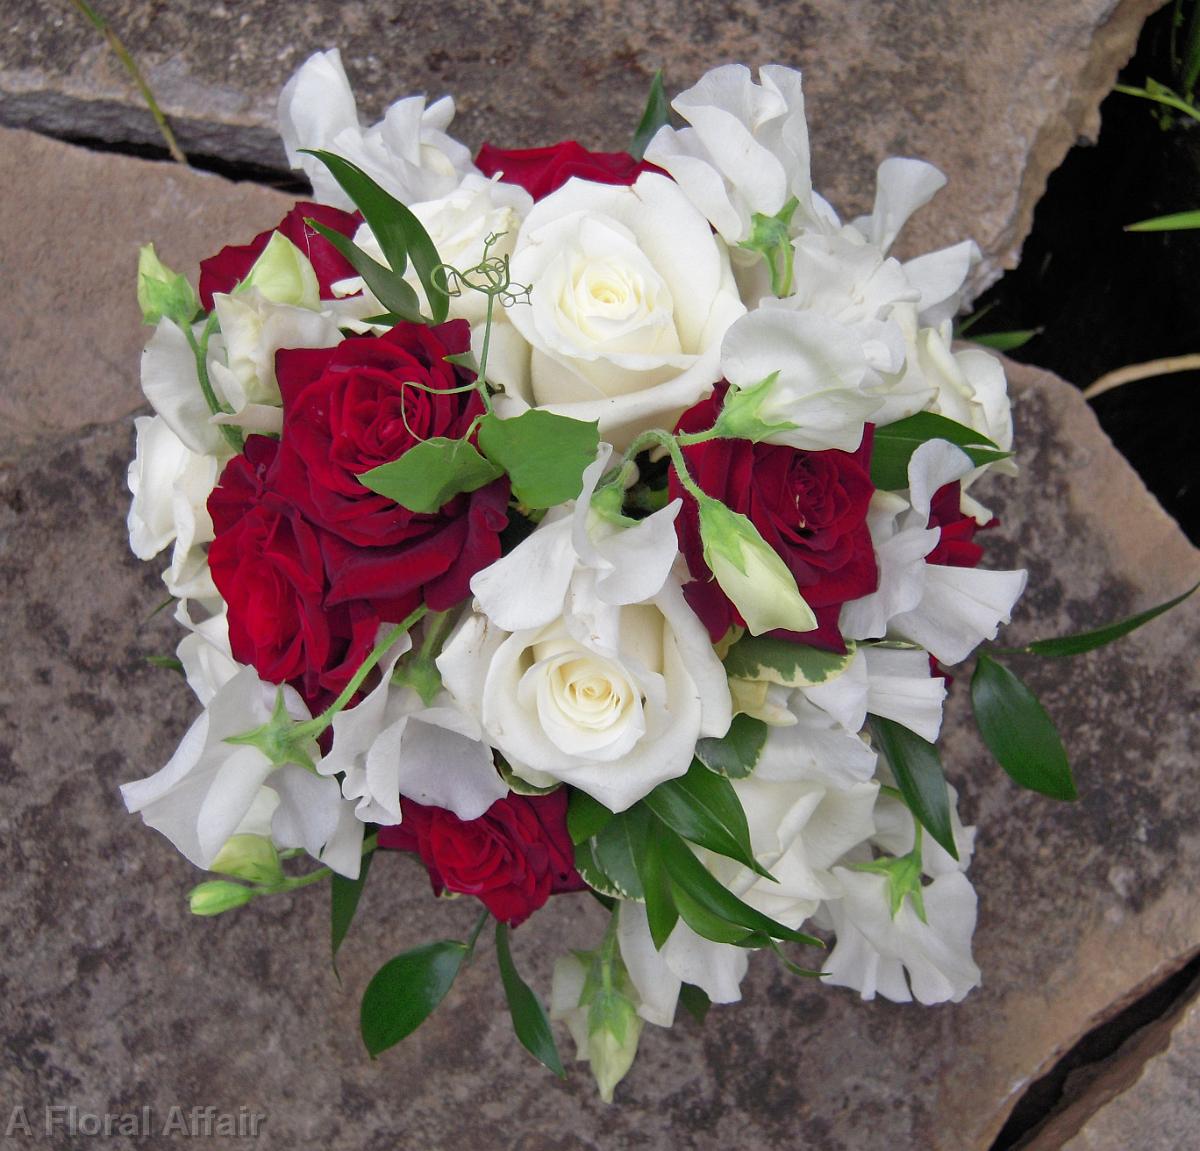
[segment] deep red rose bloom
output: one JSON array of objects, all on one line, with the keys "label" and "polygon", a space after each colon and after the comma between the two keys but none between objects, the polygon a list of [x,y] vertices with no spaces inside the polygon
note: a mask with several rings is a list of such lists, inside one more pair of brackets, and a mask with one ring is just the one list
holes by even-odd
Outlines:
[{"label": "deep red rose bloom", "polygon": [[274,494],[270,483],[279,445],[265,436],[249,436],[243,453],[229,461],[208,503],[216,536],[209,550],[209,562],[215,584],[227,604],[231,649],[236,660],[254,667],[263,679],[275,683],[292,682],[310,702],[344,686],[372,646],[380,618],[363,603],[326,608],[326,583],[320,533],[307,523],[294,507]]},{"label": "deep red rose bloom", "polygon": [[566,141],[546,147],[523,149],[499,149],[486,142],[480,149],[475,161],[481,172],[489,177],[502,172],[504,181],[524,187],[536,201],[544,198],[574,177],[598,183],[616,185],[632,185],[643,172],[662,172],[655,165],[635,160],[629,153],[591,152],[575,141]]},{"label": "deep red rose bloom", "polygon": [[[801,633],[777,631],[774,635],[839,652],[846,650],[837,622],[841,604],[874,592],[878,584],[877,562],[865,515],[874,489],[868,473],[873,429],[869,424],[860,447],[853,454],[837,450],[801,451],[785,446],[722,438],[682,449],[693,477],[704,491],[749,518],[767,543],[781,556],[818,620],[817,630]],[[704,563],[697,505],[681,488],[672,469],[669,495],[683,497],[684,505],[676,521],[682,551],[694,580],[683,591],[716,642],[733,624],[745,624]],[[713,426],[728,385],[719,384],[713,396],[689,409],[679,420],[678,431],[695,432]]]},{"label": "deep red rose bloom", "polygon": [[301,202],[296,204],[276,227],[258,234],[249,244],[225,247],[216,255],[200,263],[199,297],[205,311],[212,310],[214,293],[228,293],[247,275],[275,231],[279,231],[310,259],[313,265],[322,298],[331,298],[330,284],[356,274],[352,267],[330,242],[305,224],[305,218],[309,217],[349,238],[353,237],[362,220],[361,214],[348,212],[326,205],[308,202]]},{"label": "deep red rose bloom", "polygon": [[329,578],[327,605],[365,599],[386,619],[400,619],[421,602],[442,611],[468,597],[470,577],[500,557],[499,534],[507,524],[508,480],[501,478],[473,493],[458,495],[433,514],[416,514],[360,484],[358,475],[398,458],[418,442],[437,436],[461,438],[483,406],[476,391],[452,393],[474,377],[445,361],[445,356],[469,350],[470,328],[463,319],[433,327],[402,323],[380,337],[351,337],[333,348],[282,350],[276,356],[276,371],[285,409],[280,456],[272,476],[273,489],[322,530],[322,547]]},{"label": "deep red rose bloom", "polygon": [[545,796],[524,796],[513,793],[495,802],[481,818],[465,822],[443,808],[424,806],[402,798],[403,823],[379,830],[379,847],[417,851],[428,871],[436,895],[448,891],[477,896],[498,920],[516,926],[544,904],[551,894],[584,889],[583,882],[574,868],[572,843],[566,826],[567,788],[560,788]]},{"label": "deep red rose bloom", "polygon": [[940,528],[939,542],[926,557],[926,563],[969,568],[976,567],[984,554],[982,546],[974,542],[975,532],[995,527],[999,522],[994,518],[986,525],[979,525],[975,519],[961,511],[961,483],[953,482],[938,489],[932,497],[929,528]]}]

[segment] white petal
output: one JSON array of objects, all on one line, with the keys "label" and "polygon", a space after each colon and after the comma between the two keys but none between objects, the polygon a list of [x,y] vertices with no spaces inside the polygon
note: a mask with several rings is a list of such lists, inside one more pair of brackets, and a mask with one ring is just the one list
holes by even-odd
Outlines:
[{"label": "white petal", "polygon": [[618,906],[618,941],[622,959],[640,999],[638,1014],[649,1022],[664,1027],[672,1026],[682,981],[667,963],[662,953],[655,948],[650,932],[644,904],[630,901],[622,901]]},{"label": "white petal", "polygon": [[868,705],[871,713],[893,720],[909,728],[928,742],[935,742],[939,734],[942,717],[942,705],[946,695],[945,679],[931,675],[927,654],[923,651],[891,650],[867,646],[863,650],[869,674],[869,690]]},{"label": "white petal", "polygon": [[885,252],[889,250],[897,235],[911,215],[930,200],[946,184],[946,177],[938,169],[923,161],[905,158],[893,157],[883,160],[878,169],[875,203],[871,216],[853,223],[870,242]]}]

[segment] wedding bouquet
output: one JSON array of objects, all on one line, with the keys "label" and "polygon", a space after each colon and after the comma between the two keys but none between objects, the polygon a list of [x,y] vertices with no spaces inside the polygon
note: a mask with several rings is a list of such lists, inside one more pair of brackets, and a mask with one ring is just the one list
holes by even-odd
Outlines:
[{"label": "wedding bouquet", "polygon": [[[872,213],[847,223],[813,190],[800,74],[785,67],[717,67],[668,107],[658,80],[629,153],[594,153],[576,144],[471,153],[448,134],[454,102],[404,98],[364,131],[336,50],[310,58],[282,91],[279,115],[288,155],[314,188],[274,229],[202,262],[198,289],[143,250],[138,297],[153,334],[142,360],[142,386],[155,415],[137,419],[129,542],[143,560],[173,548],[164,578],[185,633],[174,661],[204,708],[165,768],[123,788],[125,802],[199,867],[223,875],[192,890],[191,910],[207,916],[328,878],[336,954],[376,855],[415,852],[437,895],[474,896],[483,907],[470,939],[436,941],[392,958],[365,989],[361,1033],[372,1055],[401,1040],[435,1009],[493,918],[499,970],[520,1043],[561,1075],[550,1019],[564,1020],[606,1099],[632,1062],[644,1022],[669,1027],[678,1008],[736,1001],[753,951],[769,951],[796,974],[898,1001],[960,1001],[981,979],[970,952],[977,898],[966,874],[973,846],[935,752],[948,676],[1007,620],[1027,575],[981,567],[985,475],[1016,476],[1003,366],[986,350],[951,346],[951,324],[979,250],[969,241],[902,262],[888,253],[905,221],[945,183],[937,169],[911,158],[882,162]],[[1017,781],[1064,799],[1075,793],[1065,758],[1044,712],[1010,670],[981,653],[970,688],[985,740]],[[594,951],[564,954],[555,967],[549,1014],[515,970],[507,933],[563,892],[590,892],[611,914]],[[1086,650],[1111,634],[1044,643]],[[305,852],[321,867],[283,866]]]}]

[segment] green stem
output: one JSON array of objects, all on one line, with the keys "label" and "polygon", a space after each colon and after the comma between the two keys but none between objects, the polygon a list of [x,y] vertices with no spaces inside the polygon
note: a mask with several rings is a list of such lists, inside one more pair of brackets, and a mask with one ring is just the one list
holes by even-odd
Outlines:
[{"label": "green stem", "polygon": [[466,959],[468,960],[472,957],[478,939],[484,926],[490,917],[490,912],[485,908],[481,913],[469,938],[467,944]]},{"label": "green stem", "polygon": [[[330,868],[323,866],[302,876],[285,878],[281,883],[273,886],[253,888],[256,896],[286,893],[306,887],[331,876],[334,872]],[[374,852],[378,846],[378,834],[374,833],[364,838],[360,854],[364,857]],[[294,854],[299,854],[302,849],[294,849],[293,851],[280,853],[280,859],[289,858]]]},{"label": "green stem", "polygon": [[186,166],[188,162],[154,96],[140,69],[122,42],[105,19],[85,0],[72,0],[75,6],[106,38],[110,46],[134,82],[153,117],[173,160]]},{"label": "green stem", "polygon": [[368,655],[330,707],[319,716],[296,725],[293,731],[298,738],[316,738],[323,733],[354,696],[370,672],[396,642],[428,613],[427,605],[420,605],[403,621],[393,627]]},{"label": "green stem", "polygon": [[[190,324],[183,324],[181,328],[192,350],[195,361],[198,380],[207,405],[213,415],[230,414],[231,409],[219,401],[212,386],[207,367],[208,345],[219,324],[215,312],[208,317],[198,341]],[[244,447],[244,439],[239,428],[226,424],[219,424],[220,432],[235,452],[241,452]]]}]

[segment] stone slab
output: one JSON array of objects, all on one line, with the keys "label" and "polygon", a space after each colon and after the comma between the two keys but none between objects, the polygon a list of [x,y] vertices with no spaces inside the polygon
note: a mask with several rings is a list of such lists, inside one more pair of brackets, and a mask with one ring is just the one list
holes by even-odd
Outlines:
[{"label": "stone slab", "polygon": [[[174,0],[169,4],[114,0],[102,8],[138,60],[187,150],[279,168],[285,161],[274,131],[276,94],[291,71],[313,51],[339,46],[366,115],[377,116],[390,101],[417,91],[456,95],[460,109],[457,131],[466,142],[532,146],[572,136],[593,147],[625,147],[656,68],[664,67],[672,92],[688,86],[709,67],[729,60],[785,63],[805,69],[817,184],[839,208],[851,214],[867,208],[876,164],[888,154],[916,155],[938,164],[952,179],[937,208],[914,221],[908,242],[917,251],[974,236],[986,255],[976,279],[981,288],[1015,263],[1046,179],[1079,136],[1096,137],[1099,104],[1134,47],[1142,22],[1161,0],[994,0],[809,0],[783,4],[768,0],[569,0],[517,5],[499,0],[351,0],[337,4],[298,0],[282,11],[276,0]],[[31,5],[24,0],[0,0],[0,122],[68,137],[154,144],[160,142],[154,124],[109,48],[69,4]]]},{"label": "stone slab", "polygon": [[1200,1136],[1200,1001],[1194,1000],[1173,1030],[1167,1048],[1147,1061],[1135,1082],[1091,1118],[1075,1136],[1062,1145],[1062,1151],[1127,1151],[1135,1147],[1145,1151],[1175,1151],[1194,1146]]},{"label": "stone slab", "polygon": [[[149,1107],[160,1134],[148,1140],[113,1138],[105,1146],[175,1146],[160,1133],[174,1106],[267,1115],[260,1137],[214,1146],[441,1149],[716,1148],[985,1151],[1022,1089],[1097,1021],[1200,948],[1200,915],[1192,885],[1200,863],[1200,797],[1194,785],[1200,733],[1199,604],[1194,602],[1115,647],[1066,664],[1020,665],[1059,722],[1078,769],[1081,801],[1061,806],[1011,787],[965,725],[965,671],[954,690],[943,754],[967,819],[981,825],[973,876],[982,901],[975,951],[986,981],[963,1005],[926,1009],[874,1003],[790,977],[765,956],[755,958],[740,1007],[714,1010],[703,1028],[684,1018],[670,1031],[647,1028],[638,1062],[610,1109],[600,1103],[585,1069],[561,1084],[532,1064],[513,1040],[488,944],[433,1018],[405,1044],[372,1064],[357,1038],[358,999],[373,971],[399,949],[466,932],[470,907],[433,901],[412,859],[389,857],[375,868],[336,982],[326,958],[327,896],[319,888],[213,921],[190,918],[182,896],[198,876],[162,838],[125,814],[116,787],[163,764],[196,710],[183,684],[145,661],[177,641],[155,570],[126,552],[124,475],[133,440],[124,404],[136,385],[136,340],[101,360],[82,343],[48,367],[22,349],[38,394],[60,422],[9,464],[0,479],[0,646],[9,661],[0,688],[0,1026],[0,1102],[42,1122],[47,1106],[103,1115]],[[1023,477],[993,494],[1003,526],[991,534],[989,564],[1030,566],[1033,583],[1008,637],[1014,641],[1091,626],[1162,600],[1196,579],[1200,558],[1104,437],[1076,390],[1046,374],[1011,364]],[[599,911],[582,895],[558,899],[513,937],[518,965],[544,994],[555,954],[594,941]],[[81,187],[62,181],[63,217],[85,196],[101,217],[141,182],[147,203],[179,174],[161,166],[108,156]],[[60,301],[57,324],[67,332],[98,307],[115,326],[132,315],[132,303],[108,292],[80,315],[89,272],[62,262],[45,271],[44,298]],[[230,210],[246,190],[207,180],[187,200],[198,227]],[[96,276],[116,275],[105,237],[65,232],[54,245],[93,244]],[[125,398],[83,423],[73,403],[95,394]],[[8,310],[0,314],[0,347],[26,341]],[[60,1128],[28,1146],[78,1147]],[[88,160],[64,148],[63,165]]]}]

